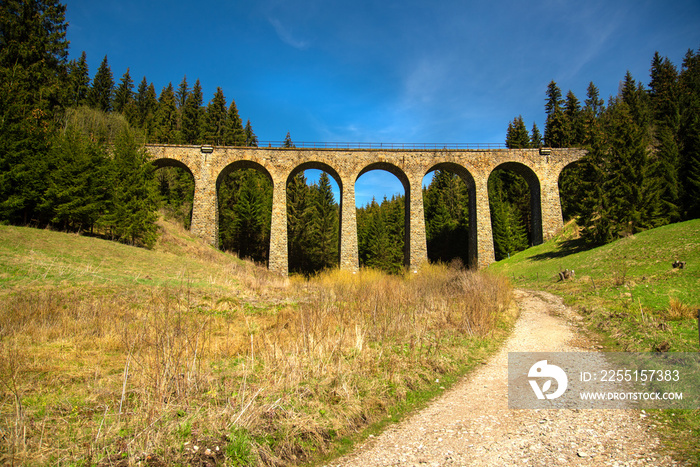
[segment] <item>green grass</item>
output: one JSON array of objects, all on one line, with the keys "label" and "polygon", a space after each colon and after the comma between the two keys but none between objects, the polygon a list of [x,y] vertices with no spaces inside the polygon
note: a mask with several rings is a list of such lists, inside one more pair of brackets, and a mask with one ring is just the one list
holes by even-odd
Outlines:
[{"label": "green grass", "polygon": [[[517,288],[545,290],[564,297],[566,303],[575,307],[583,317],[588,329],[596,335],[606,350],[644,352],[648,351],[695,352],[700,351],[697,312],[700,307],[700,220],[692,220],[643,232],[597,248],[590,248],[578,238],[576,225],[570,224],[558,238],[514,255],[508,259],[493,264],[489,269],[507,276]],[[660,432],[668,447],[682,460],[700,466],[700,411],[696,410],[677,411],[652,411],[662,428]],[[558,280],[558,273],[564,269],[575,270],[575,279],[562,281]],[[685,269],[673,269],[672,264],[675,260],[686,261]]]}]

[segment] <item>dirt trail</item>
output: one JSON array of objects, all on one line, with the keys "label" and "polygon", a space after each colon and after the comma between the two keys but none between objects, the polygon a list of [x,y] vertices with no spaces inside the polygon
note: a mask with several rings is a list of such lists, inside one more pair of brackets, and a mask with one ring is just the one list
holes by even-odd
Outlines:
[{"label": "dirt trail", "polygon": [[511,351],[592,351],[594,346],[577,329],[578,316],[564,305],[559,297],[543,292],[515,291],[515,297],[521,309],[521,315],[512,334],[500,351],[483,366],[427,407],[376,437],[371,438],[352,453],[329,464],[333,466],[391,466],[395,465],[438,466],[446,465],[483,466],[538,466],[573,465],[596,466],[679,465],[668,456],[657,452],[660,443],[644,413],[636,410],[509,410],[507,388],[507,354]]}]

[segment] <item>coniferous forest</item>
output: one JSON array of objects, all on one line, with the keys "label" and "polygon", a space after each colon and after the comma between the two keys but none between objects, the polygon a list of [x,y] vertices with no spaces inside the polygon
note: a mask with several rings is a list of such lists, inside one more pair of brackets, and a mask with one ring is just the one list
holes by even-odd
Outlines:
[{"label": "coniferous forest", "polygon": [[[160,211],[189,227],[194,187],[192,176],[184,169],[169,167],[156,170],[148,161],[144,143],[258,146],[250,120],[244,124],[233,99],[228,101],[220,87],[206,104],[200,81],[183,77],[177,86],[170,83],[158,92],[145,76],[136,84],[128,69],[116,80],[106,55],[91,78],[85,53],[69,62],[65,6],[56,0],[8,0],[0,11],[0,222],[96,235],[135,245],[152,246],[157,238],[156,220]],[[627,73],[617,94],[605,103],[592,82],[583,103],[570,91],[564,96],[554,81],[546,88],[544,136],[534,124],[529,132],[520,116],[508,124],[506,142],[508,148],[583,147],[589,151],[588,157],[566,170],[560,180],[564,218],[577,220],[585,239],[597,245],[648,228],[700,216],[700,52],[688,51],[680,68],[658,54],[651,58],[650,83],[646,86]],[[288,183],[288,227],[290,271],[309,274],[338,264],[339,205],[333,196],[329,176],[323,173],[317,183],[309,183],[301,170]],[[267,260],[270,229],[272,186],[267,176],[253,169],[232,170],[219,186],[220,248],[263,263]],[[469,264],[469,187],[457,174],[439,169],[423,192],[429,260]],[[405,201],[402,194],[357,209],[359,257],[362,265],[399,273],[404,265]],[[508,170],[496,170],[488,181],[496,258],[500,259],[531,245],[530,190],[522,176]],[[294,147],[289,132],[284,146]]]}]

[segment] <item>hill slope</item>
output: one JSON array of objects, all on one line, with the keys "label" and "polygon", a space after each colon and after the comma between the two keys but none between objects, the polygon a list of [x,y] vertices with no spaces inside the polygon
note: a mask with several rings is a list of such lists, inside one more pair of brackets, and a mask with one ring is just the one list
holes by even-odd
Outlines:
[{"label": "hill slope", "polygon": [[309,280],[279,277],[258,266],[213,249],[172,224],[161,221],[161,239],[152,251],[92,238],[35,229],[0,226],[0,464],[16,464],[181,465],[223,463],[230,465],[290,465],[326,454],[375,423],[386,423],[435,395],[497,348],[514,320],[507,281],[491,275],[431,267],[405,277],[389,276],[371,270],[353,274],[331,271]]}]

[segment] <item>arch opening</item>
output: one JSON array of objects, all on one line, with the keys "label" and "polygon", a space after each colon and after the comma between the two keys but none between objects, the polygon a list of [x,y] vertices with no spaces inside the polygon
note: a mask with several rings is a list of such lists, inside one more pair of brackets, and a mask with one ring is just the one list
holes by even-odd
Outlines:
[{"label": "arch opening", "polygon": [[423,179],[423,197],[428,261],[433,262],[441,262],[473,268],[477,267],[476,202],[475,183],[473,177],[464,167],[451,163],[443,163],[432,167]]},{"label": "arch opening", "polygon": [[342,202],[342,182],[336,171],[326,164],[318,162],[307,162],[296,167],[289,175],[286,186],[287,200],[287,213],[288,263],[290,272],[309,275],[325,269],[338,267],[340,260],[340,242]]},{"label": "arch opening", "polygon": [[172,159],[159,159],[152,162],[156,169],[155,175],[160,208],[163,212],[166,218],[174,219],[175,221],[189,230],[191,226],[195,186],[194,176],[188,167],[182,162]]},{"label": "arch opening", "polygon": [[216,182],[218,223],[218,242],[221,249],[234,253],[239,257],[249,259],[259,263],[267,264],[269,259],[272,203],[272,179],[269,173],[263,166],[251,161],[237,161],[224,169],[219,175]]},{"label": "arch opening", "polygon": [[580,204],[583,198],[581,191],[581,180],[583,179],[584,161],[580,160],[571,163],[565,166],[560,173],[558,180],[558,185],[563,221],[566,222],[581,215],[584,207]]},{"label": "arch opening", "polygon": [[500,260],[508,257],[512,254],[543,242],[540,183],[535,173],[528,167],[519,163],[509,162],[500,165],[493,170],[488,179],[488,190],[494,246],[495,260]]},{"label": "arch opening", "polygon": [[358,255],[360,266],[375,268],[391,273],[400,273],[409,265],[410,217],[410,198],[409,181],[403,171],[393,165],[380,162],[368,166],[361,171],[355,183],[357,215]]}]

